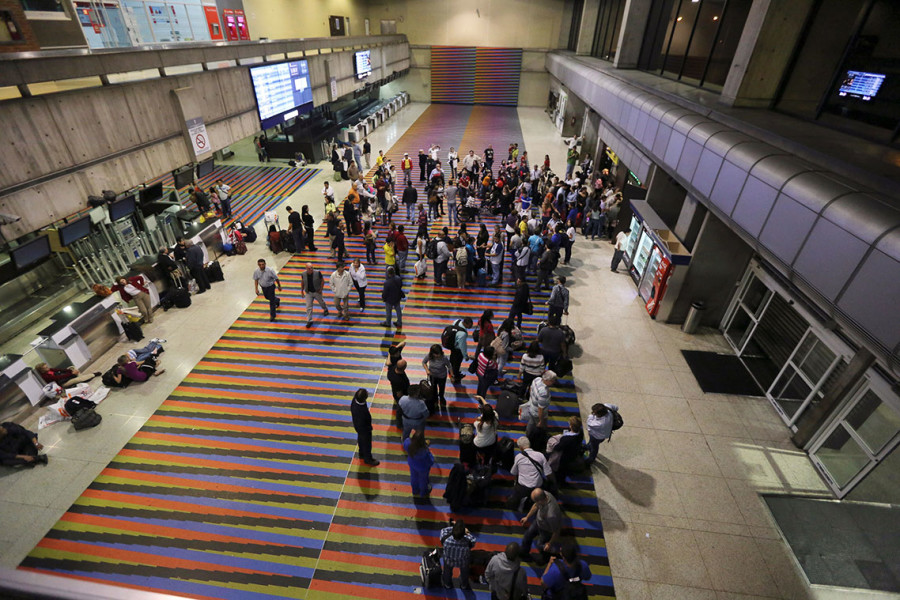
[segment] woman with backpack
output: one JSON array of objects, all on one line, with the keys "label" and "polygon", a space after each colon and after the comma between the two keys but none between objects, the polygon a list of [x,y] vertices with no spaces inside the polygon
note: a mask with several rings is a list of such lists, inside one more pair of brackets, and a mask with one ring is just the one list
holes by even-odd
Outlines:
[{"label": "woman with backpack", "polygon": [[592,413],[587,420],[589,439],[590,451],[587,462],[588,467],[593,464],[598,453],[600,444],[611,437],[615,420],[615,414],[618,413],[619,407],[613,404],[596,403],[592,407]]},{"label": "woman with backpack", "polygon": [[481,458],[483,464],[487,465],[492,463],[494,457],[498,439],[497,431],[499,426],[499,422],[493,407],[485,401],[481,395],[474,396],[480,405],[480,416],[475,419],[474,423],[475,435],[473,441],[476,451]]}]

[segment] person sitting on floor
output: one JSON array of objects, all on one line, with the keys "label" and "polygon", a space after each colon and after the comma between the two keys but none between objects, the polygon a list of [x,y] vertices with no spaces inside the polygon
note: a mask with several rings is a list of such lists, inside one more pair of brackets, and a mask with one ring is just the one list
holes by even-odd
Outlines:
[{"label": "person sitting on floor", "polygon": [[99,376],[103,373],[99,372],[86,373],[82,375],[74,366],[63,369],[51,369],[47,363],[40,363],[34,368],[46,383],[56,383],[61,386],[72,385],[89,381],[94,378]]},{"label": "person sitting on floor", "polygon": [[117,384],[121,384],[124,377],[135,382],[145,382],[151,375],[158,376],[165,372],[165,369],[159,369],[159,358],[153,355],[147,356],[144,360],[139,362],[130,358],[128,355],[122,355],[117,360],[118,367],[113,377]]},{"label": "person sitting on floor", "polygon": [[48,464],[48,455],[38,453],[44,447],[38,441],[37,434],[27,430],[20,425],[10,422],[4,422],[0,427],[0,464],[7,466],[27,466],[32,467],[38,464]]}]

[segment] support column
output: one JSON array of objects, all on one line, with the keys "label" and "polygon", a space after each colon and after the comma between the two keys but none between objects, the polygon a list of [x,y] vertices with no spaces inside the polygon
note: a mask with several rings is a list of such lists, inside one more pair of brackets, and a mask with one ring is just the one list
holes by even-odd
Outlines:
[{"label": "support column", "polygon": [[576,54],[581,55],[590,55],[596,30],[598,17],[600,6],[600,0],[585,0],[582,13],[581,24],[577,45]]},{"label": "support column", "polygon": [[728,106],[769,108],[773,105],[779,85],[793,55],[793,51],[804,29],[797,24],[805,22],[814,4],[815,0],[794,0],[790,2],[775,2],[771,0],[754,0],[741,35],[719,102]]},{"label": "support column", "polygon": [[624,14],[619,34],[615,59],[613,65],[617,68],[636,68],[644,39],[644,35],[652,5],[652,0],[627,0],[624,9]]},{"label": "support column", "polygon": [[674,231],[685,202],[686,190],[661,168],[655,168],[648,183],[647,202],[668,227],[670,231]]}]

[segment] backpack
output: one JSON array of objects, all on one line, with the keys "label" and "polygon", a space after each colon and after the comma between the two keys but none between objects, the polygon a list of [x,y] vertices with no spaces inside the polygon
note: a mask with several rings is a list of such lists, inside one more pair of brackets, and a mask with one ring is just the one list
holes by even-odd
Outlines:
[{"label": "backpack", "polygon": [[131,383],[131,379],[124,374],[123,373],[121,383],[117,383],[114,377],[117,375],[118,365],[114,365],[102,375],[101,379],[104,386],[112,388],[122,388],[126,387]]},{"label": "backpack", "polygon": [[562,576],[563,585],[561,589],[555,592],[553,596],[561,600],[588,600],[587,590],[579,576],[570,577],[559,559],[555,563],[559,570]]},{"label": "backpack", "polygon": [[430,240],[426,244],[425,254],[427,258],[432,260],[436,258],[438,254],[437,246],[439,239],[435,238]]},{"label": "backpack", "polygon": [[613,416],[612,430],[615,431],[621,428],[624,424],[623,418],[621,416],[618,411],[616,411],[609,409]]},{"label": "backpack", "polygon": [[78,431],[99,425],[103,418],[92,408],[87,408],[80,411],[72,417],[72,423],[75,430]]},{"label": "backpack", "polygon": [[464,329],[458,326],[456,323],[446,326],[441,335],[441,343],[444,348],[452,350],[456,344],[456,337],[459,331],[464,331]]}]

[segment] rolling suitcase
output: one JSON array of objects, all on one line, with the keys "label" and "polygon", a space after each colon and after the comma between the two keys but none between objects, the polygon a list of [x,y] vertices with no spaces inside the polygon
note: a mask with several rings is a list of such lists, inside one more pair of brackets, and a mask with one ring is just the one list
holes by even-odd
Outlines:
[{"label": "rolling suitcase", "polygon": [[502,419],[515,419],[517,416],[520,403],[520,397],[508,390],[502,390],[498,396],[497,405],[497,414]]},{"label": "rolling suitcase", "polygon": [[177,290],[173,291],[172,296],[172,300],[175,307],[180,308],[185,308],[190,307],[192,302],[190,294],[187,289],[182,288]]},{"label": "rolling suitcase", "polygon": [[498,441],[496,457],[496,461],[501,468],[507,471],[510,471],[514,462],[516,445],[512,438],[502,437]]},{"label": "rolling suitcase", "polygon": [[284,249],[289,253],[294,253],[297,251],[293,236],[291,233],[285,230],[281,230],[280,235],[281,244]]},{"label": "rolling suitcase", "polygon": [[571,360],[567,358],[561,357],[555,362],[553,369],[559,377],[564,377],[572,373],[573,368],[573,364]]},{"label": "rolling suitcase", "polygon": [[444,276],[444,284],[446,287],[450,287],[454,288],[458,287],[458,280],[455,271],[447,271]]},{"label": "rolling suitcase", "polygon": [[439,549],[433,549],[424,553],[421,560],[420,569],[420,574],[423,588],[426,589],[440,587],[441,583],[442,569],[440,559],[443,552]]},{"label": "rolling suitcase", "polygon": [[223,272],[221,267],[218,261],[212,261],[207,265],[206,270],[206,275],[210,282],[219,282],[225,280]]}]

